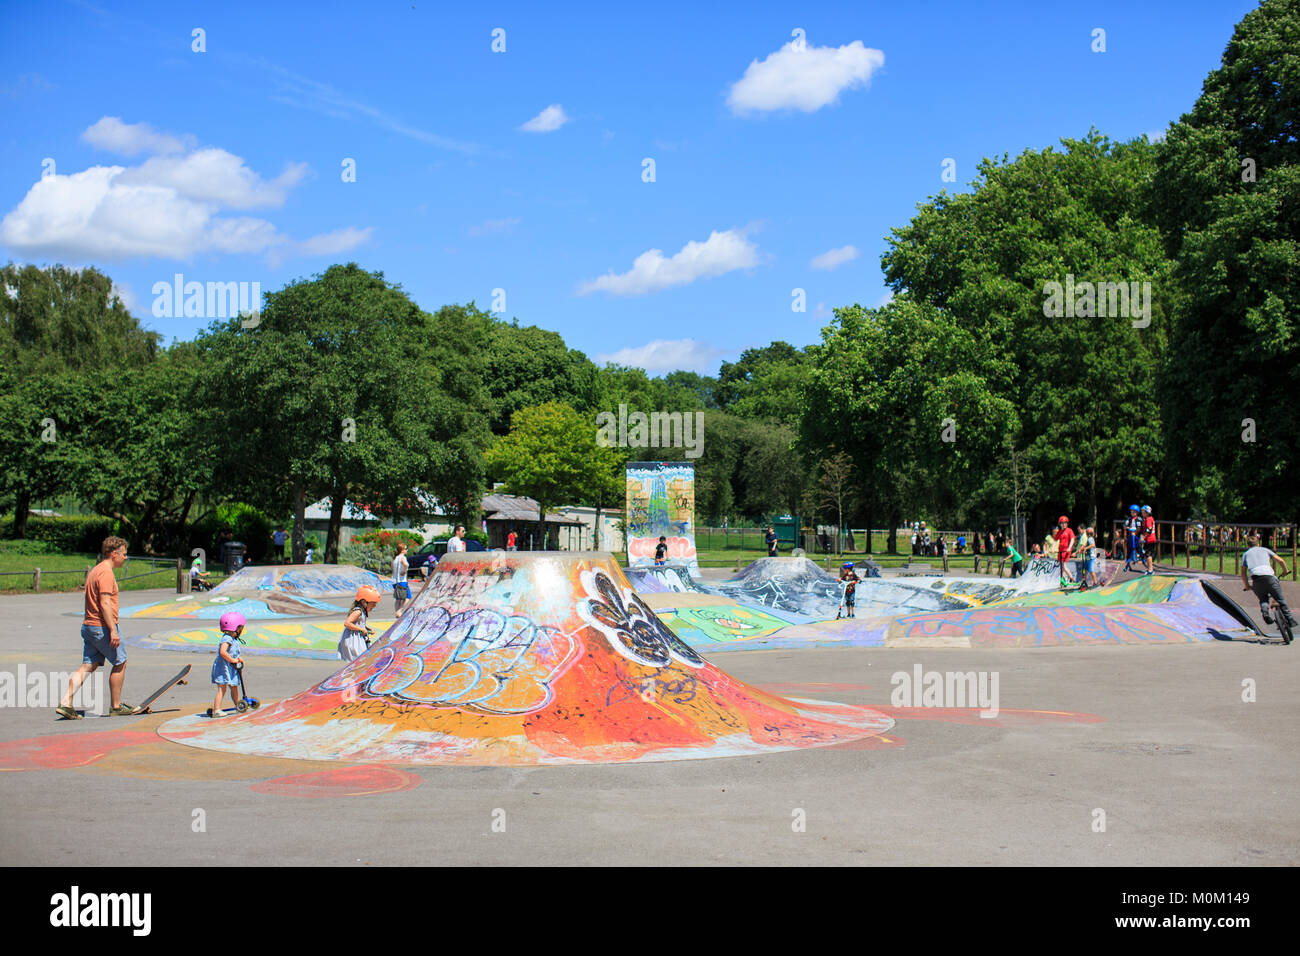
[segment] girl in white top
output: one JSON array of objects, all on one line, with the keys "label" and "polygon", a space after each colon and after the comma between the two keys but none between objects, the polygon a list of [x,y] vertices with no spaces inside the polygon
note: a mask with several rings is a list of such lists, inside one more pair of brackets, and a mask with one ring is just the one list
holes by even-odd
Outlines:
[{"label": "girl in white top", "polygon": [[378,590],[368,585],[363,585],[357,590],[353,606],[344,624],[343,633],[338,646],[339,657],[346,662],[350,662],[365,653],[369,646],[372,631],[367,624],[368,614],[374,610],[380,599]]}]

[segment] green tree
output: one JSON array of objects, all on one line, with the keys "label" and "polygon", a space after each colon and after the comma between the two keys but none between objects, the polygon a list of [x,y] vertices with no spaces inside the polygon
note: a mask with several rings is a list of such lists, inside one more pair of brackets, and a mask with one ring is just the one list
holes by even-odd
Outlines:
[{"label": "green tree", "polygon": [[[14,535],[24,537],[31,501],[81,491],[77,484],[83,463],[96,461],[103,451],[94,447],[84,426],[109,393],[131,377],[132,371],[148,365],[157,353],[158,335],[142,328],[113,292],[111,278],[92,268],[74,270],[58,265],[46,269],[10,263],[0,270],[0,404],[0,497],[15,497]],[[99,390],[88,387],[97,378]]]},{"label": "green tree", "polygon": [[1216,70],[1210,73],[1192,110],[1173,125],[1160,148],[1151,196],[1171,256],[1176,257],[1172,340],[1161,381],[1170,462],[1183,496],[1196,511],[1287,521],[1296,519],[1295,470],[1300,464],[1300,323],[1300,143],[1296,133],[1300,110],[1300,4],[1294,0],[1267,0],[1239,22]]},{"label": "green tree", "polygon": [[[940,311],[975,340],[986,366],[969,368],[972,375],[986,380],[994,395],[1014,404],[1030,463],[1043,473],[1044,508],[1087,504],[1093,510],[1118,506],[1123,493],[1157,489],[1162,475],[1161,409],[1156,398],[1155,377],[1166,352],[1172,265],[1146,203],[1147,187],[1155,171],[1155,148],[1144,139],[1116,144],[1092,130],[1084,140],[1062,140],[1064,150],[1027,151],[1011,162],[982,161],[973,193],[937,196],[906,226],[895,231],[882,261],[890,286]],[[1077,285],[1069,314],[1054,314],[1049,283]],[[1086,299],[1084,283],[1137,284],[1138,302],[1121,298],[1117,286]]]},{"label": "green tree", "polygon": [[823,343],[809,349],[812,364],[804,395],[805,413],[801,422],[800,445],[815,463],[841,450],[851,461],[858,477],[862,517],[869,528],[884,521],[890,529],[890,550],[897,549],[894,533],[906,509],[926,509],[942,520],[951,520],[981,482],[1006,433],[1016,428],[1019,415],[1008,397],[1010,368],[994,357],[989,343],[944,312],[901,295],[881,309],[869,310],[857,305],[837,310],[835,322],[823,330]]},{"label": "green tree", "polygon": [[198,342],[204,360],[206,393],[220,400],[228,442],[223,446],[224,476],[242,497],[271,513],[294,513],[293,558],[300,562],[305,551],[303,517],[308,498],[329,497],[331,509],[325,559],[335,561],[344,501],[379,505],[392,515],[418,517],[426,512],[419,489],[433,496],[467,522],[477,511],[483,486],[482,447],[486,444],[488,399],[482,380],[485,329],[456,322],[454,315],[429,316],[379,274],[349,263],[267,295],[258,327],[245,329],[239,320],[212,327]]},{"label": "green tree", "polygon": [[223,437],[217,426],[220,420],[204,409],[199,392],[200,371],[197,352],[191,344],[181,343],[159,354],[156,360],[126,376],[95,375],[94,399],[85,405],[83,431],[96,453],[82,456],[76,470],[79,493],[98,513],[118,519],[125,534],[144,551],[167,551],[182,544],[183,529],[199,496],[220,493],[214,482]]},{"label": "green tree", "polygon": [[795,428],[801,415],[800,392],[808,374],[808,354],[783,341],[776,341],[763,348],[747,349],[736,363],[722,362],[715,394],[719,407],[743,418],[773,420]]},{"label": "green tree", "polygon": [[621,474],[623,458],[619,448],[598,446],[594,416],[582,414],[564,403],[550,402],[539,406],[521,409],[514,414],[509,432],[494,443],[486,455],[490,474],[504,483],[506,493],[529,497],[537,501],[541,520],[545,521],[548,510],[562,504],[587,504],[603,509],[622,501],[625,487]]}]

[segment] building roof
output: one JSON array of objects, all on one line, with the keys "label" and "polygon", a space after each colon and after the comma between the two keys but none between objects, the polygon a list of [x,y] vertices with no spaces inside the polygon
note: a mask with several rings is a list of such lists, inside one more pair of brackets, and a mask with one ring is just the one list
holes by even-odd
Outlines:
[{"label": "building roof", "polygon": [[[485,521],[514,521],[535,522],[539,520],[539,506],[535,500],[527,497],[495,493],[483,497],[482,504]],[[582,524],[570,514],[549,512],[545,518],[548,523],[564,525]]]}]

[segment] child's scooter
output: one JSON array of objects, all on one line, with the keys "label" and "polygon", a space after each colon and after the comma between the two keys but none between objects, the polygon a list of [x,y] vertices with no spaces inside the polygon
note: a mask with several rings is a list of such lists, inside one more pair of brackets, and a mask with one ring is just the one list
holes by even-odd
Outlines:
[{"label": "child's scooter", "polygon": [[257,709],[260,705],[260,700],[248,696],[244,685],[243,672],[243,662],[241,659],[237,664],[237,668],[240,680],[241,698],[236,704],[236,710],[242,713],[249,709]]}]

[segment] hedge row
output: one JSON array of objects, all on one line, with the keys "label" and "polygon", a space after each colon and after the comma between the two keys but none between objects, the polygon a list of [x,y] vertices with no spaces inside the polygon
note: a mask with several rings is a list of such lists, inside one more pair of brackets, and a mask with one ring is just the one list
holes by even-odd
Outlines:
[{"label": "hedge row", "polygon": [[[30,515],[27,522],[26,539],[46,543],[52,550],[65,553],[82,553],[98,555],[103,539],[119,533],[119,522],[115,519],[98,516],[74,516],[52,517]],[[12,539],[14,522],[12,514],[0,518],[0,538]]]}]

